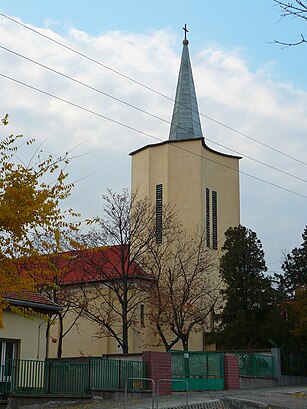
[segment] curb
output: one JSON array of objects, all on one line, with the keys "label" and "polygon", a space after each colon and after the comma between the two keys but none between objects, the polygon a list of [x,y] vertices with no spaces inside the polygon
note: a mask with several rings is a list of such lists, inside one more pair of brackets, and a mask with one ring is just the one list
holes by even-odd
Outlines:
[{"label": "curb", "polygon": [[187,405],[189,406],[183,405],[167,407],[163,407],[160,409],[230,409],[223,401],[219,400],[214,400],[214,401],[198,403],[192,403]]},{"label": "curb", "polygon": [[225,402],[227,406],[226,407],[226,408],[233,409],[287,409],[287,408],[283,406],[284,407],[274,405],[274,406],[267,404],[254,401],[252,401],[240,398],[223,398],[223,402]]},{"label": "curb", "polygon": [[258,402],[244,399],[240,398],[226,398],[222,400],[232,409],[267,409],[269,405],[262,403]]}]

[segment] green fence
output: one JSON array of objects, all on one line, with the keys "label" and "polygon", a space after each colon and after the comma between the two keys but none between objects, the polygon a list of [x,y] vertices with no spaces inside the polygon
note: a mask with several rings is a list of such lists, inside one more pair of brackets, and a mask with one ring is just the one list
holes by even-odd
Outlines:
[{"label": "green fence", "polygon": [[[147,365],[139,361],[134,361],[94,358],[89,358],[90,372],[91,379],[90,380],[90,384],[92,388],[113,389],[124,389],[127,378],[147,378],[148,375],[147,370]],[[129,382],[128,389],[147,389],[147,382],[136,380]]]},{"label": "green fence", "polygon": [[[106,359],[101,358],[89,358],[81,361],[71,360],[49,360],[45,361],[25,360],[8,360],[5,365],[0,366],[0,395],[4,395],[9,393],[28,394],[88,394],[91,388],[100,389],[124,389],[127,378],[142,378],[147,377],[147,367],[145,363],[136,361]],[[147,385],[142,381],[134,381],[129,384],[129,390],[142,389],[146,389]]]},{"label": "green fence", "polygon": [[307,351],[293,352],[282,350],[281,351],[281,371],[282,375],[306,376],[307,376]]},{"label": "green fence", "polygon": [[13,391],[17,393],[21,392],[22,393],[28,392],[29,393],[41,393],[44,388],[44,378],[45,368],[44,361],[22,360],[17,360],[15,359],[6,361],[5,365],[1,365],[0,374],[0,392],[2,395]]},{"label": "green fence", "polygon": [[238,353],[234,354],[239,357],[239,363],[240,375],[259,377],[264,377],[275,378],[275,368],[274,357],[270,355],[259,354],[253,353]]},{"label": "green fence", "polygon": [[[186,380],[189,386],[189,390],[193,391],[214,390],[219,390],[224,388],[224,354],[216,352],[172,351],[171,350],[172,360],[172,379],[176,380],[181,379]],[[173,391],[185,390],[186,387],[185,383],[174,382],[172,386]]]},{"label": "green fence", "polygon": [[0,396],[9,392],[10,388],[10,368],[6,365],[0,365]]},{"label": "green fence", "polygon": [[44,377],[45,381],[44,386],[44,393],[51,394],[87,394],[90,386],[89,382],[90,378],[89,371],[89,366],[87,362],[66,361],[58,360],[51,360],[49,361],[45,361],[45,366]]}]

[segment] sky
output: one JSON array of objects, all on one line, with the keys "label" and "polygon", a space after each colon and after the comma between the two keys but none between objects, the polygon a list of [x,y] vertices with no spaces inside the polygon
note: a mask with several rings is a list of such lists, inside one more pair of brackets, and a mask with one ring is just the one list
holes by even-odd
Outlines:
[{"label": "sky", "polygon": [[182,48],[183,26],[187,23],[190,54],[204,137],[213,149],[242,156],[240,163],[241,223],[255,231],[262,242],[269,272],[280,271],[283,254],[300,245],[302,233],[306,225],[307,185],[307,97],[306,66],[307,46],[285,47],[275,44],[274,40],[296,42],[307,29],[307,25],[297,19],[281,18],[279,9],[272,0],[220,0],[216,2],[205,0],[175,0],[147,2],[140,0],[64,0],[0,0],[0,116],[10,115],[10,128],[1,128],[2,136],[13,133],[35,138],[41,150],[59,155],[69,151],[74,158],[69,166],[70,180],[76,184],[67,204],[82,214],[82,219],[101,214],[101,196],[110,188],[117,192],[130,187],[130,152],[147,144],[167,140],[168,136]]}]

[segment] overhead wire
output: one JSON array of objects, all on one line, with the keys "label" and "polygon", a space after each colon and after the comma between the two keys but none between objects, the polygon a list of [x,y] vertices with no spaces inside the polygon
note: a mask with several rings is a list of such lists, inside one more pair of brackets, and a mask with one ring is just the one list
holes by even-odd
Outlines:
[{"label": "overhead wire", "polygon": [[[66,48],[71,51],[111,71],[155,93],[174,102],[173,99],[154,89],[145,85],[140,82],[133,79],[124,74],[109,67],[104,64],[99,62],[72,48],[43,34],[38,31],[31,28],[9,17],[2,13],[0,14],[4,17],[32,31],[61,46]],[[204,114],[199,112],[200,115],[213,122],[227,129],[251,140],[286,157],[304,165],[307,165],[307,163],[299,159],[273,147],[254,138],[227,125],[215,119]],[[306,197],[300,194],[256,177],[246,174],[248,176],[253,177],[265,183],[271,184],[276,187],[290,192],[291,193],[297,194],[302,197]],[[217,143],[206,138],[206,139],[215,144],[224,147],[223,145]],[[158,140],[160,139],[151,135],[150,137],[152,137]],[[109,118],[105,117],[106,120],[112,120]],[[231,150],[234,152],[239,153],[233,150]],[[289,176],[293,176],[290,173]],[[121,125],[126,126],[122,124],[118,123]],[[225,147],[230,150],[232,149]],[[245,174],[241,171],[240,173]],[[245,154],[244,156],[248,158]],[[113,121],[117,123],[117,121]],[[132,129],[136,131],[136,129]],[[249,158],[253,160],[255,159]]]},{"label": "overhead wire", "polygon": [[[171,101],[174,102],[174,99],[158,91],[153,88],[146,85],[118,71],[75,49],[36,30],[5,14],[0,11],[0,16],[1,16],[49,40],[60,46],[65,48],[74,53],[104,68],[109,70],[114,73],[134,83]],[[251,140],[256,143],[261,145],[282,155],[297,162],[307,166],[307,162],[305,162],[291,155],[263,142],[244,133],[239,131],[234,128],[223,123],[217,120],[202,113],[197,111],[200,115],[213,122],[227,129]],[[186,107],[190,109],[192,107]]]},{"label": "overhead wire", "polygon": [[[113,119],[99,113],[95,111],[84,107],[71,101],[69,101],[61,97],[55,95],[26,83],[6,75],[0,72],[0,76],[38,92],[56,99],[89,113],[107,120],[117,124],[141,134],[147,136],[160,142],[164,142],[163,140],[153,135],[143,131],[119,121]],[[261,178],[231,167],[227,165],[205,157],[180,146],[174,144],[173,146],[176,148],[194,155],[203,159],[214,163],[231,170],[254,179],[275,187],[281,190],[286,191],[293,194],[303,198],[307,199],[307,196],[274,183]]]},{"label": "overhead wire", "polygon": [[[65,78],[98,93],[136,110],[170,125],[173,123],[152,113],[136,106],[112,95],[68,75],[48,66],[28,57],[10,49],[4,46],[0,45],[0,49],[2,49],[10,53],[28,61],[41,67]],[[292,174],[274,166],[229,147],[225,145],[212,140],[206,137],[206,141],[208,141],[227,150],[232,152],[243,156],[248,159],[267,167],[297,180],[307,183],[307,180],[298,176]],[[187,130],[177,125],[176,126],[177,128],[183,130]],[[203,135],[196,135],[200,137]]]}]

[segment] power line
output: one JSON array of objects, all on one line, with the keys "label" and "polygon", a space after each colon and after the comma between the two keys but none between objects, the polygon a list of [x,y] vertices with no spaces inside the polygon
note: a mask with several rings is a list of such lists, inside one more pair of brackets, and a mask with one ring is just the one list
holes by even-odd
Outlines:
[{"label": "power line", "polygon": [[[0,48],[8,52],[26,60],[43,68],[85,87],[89,89],[123,104],[129,107],[137,110],[143,113],[161,121],[170,125],[172,125],[171,122],[140,108],[121,99],[116,97],[88,84],[74,78],[37,61],[25,56],[6,47],[0,45]],[[241,152],[228,147],[228,146],[222,144],[214,141],[206,137],[206,140],[216,145],[224,148],[237,154],[242,155],[246,158],[281,173],[285,175],[303,182],[307,184],[307,180],[292,174],[274,166],[260,160],[254,158]],[[183,127],[177,126],[178,129],[185,130]],[[201,137],[200,133],[198,136]]]},{"label": "power line", "polygon": [[[74,53],[104,68],[109,70],[114,73],[132,82],[173,102],[174,102],[174,99],[144,84],[104,64],[71,47],[68,46],[63,43],[52,38],[20,22],[19,21],[0,12],[0,15],[5,18],[51,41],[60,46],[65,48]],[[202,116],[211,121],[221,126],[253,141],[271,150],[284,156],[297,162],[307,166],[307,163],[265,143],[258,140],[244,133],[239,131],[234,128],[223,123],[200,112],[197,113]],[[190,109],[192,107],[186,107]]]},{"label": "power line", "polygon": [[[136,128],[123,123],[96,112],[92,110],[70,101],[45,91],[26,83],[19,80],[13,78],[2,73],[0,73],[0,76],[43,94],[51,97],[61,101],[84,111],[112,122],[139,133],[159,141],[160,142],[164,142],[159,138],[146,132],[144,132]],[[174,147],[181,150],[194,155],[208,161],[212,162],[221,166],[249,177],[280,189],[296,195],[303,198],[307,199],[307,196],[273,183],[258,177],[239,170],[205,157],[182,147],[174,144]]]},{"label": "power line", "polygon": [[46,95],[61,101],[65,103],[80,109],[84,111],[100,117],[107,120],[127,128],[136,132],[152,138],[157,140],[157,141],[161,142],[162,140],[148,133],[141,131],[136,128],[130,126],[121,122],[108,117],[94,111],[90,109],[83,107],[80,105],[45,91],[26,83],[6,75],[2,73],[0,73],[0,77],[1,76],[12,81],[20,84],[31,89]]}]

